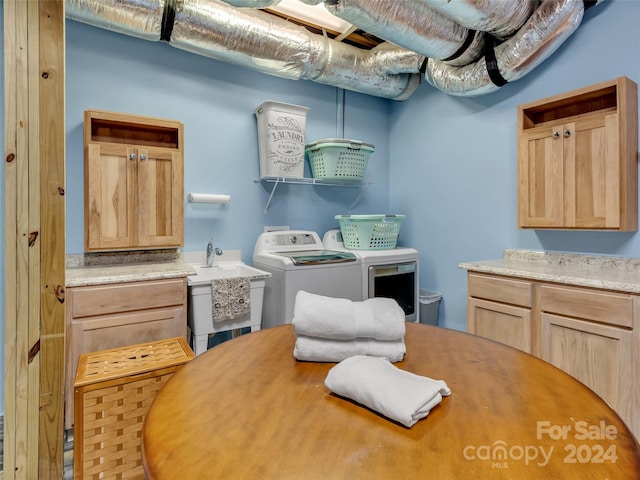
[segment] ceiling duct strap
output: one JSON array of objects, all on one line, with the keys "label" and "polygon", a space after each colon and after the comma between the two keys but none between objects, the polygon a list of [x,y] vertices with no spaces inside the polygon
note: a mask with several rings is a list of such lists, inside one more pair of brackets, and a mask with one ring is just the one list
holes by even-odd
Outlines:
[{"label": "ceiling duct strap", "polygon": [[175,18],[176,11],[175,2],[177,0],[167,0],[163,13],[162,17],[161,30],[161,34],[160,38],[161,40],[169,42],[172,34]]},{"label": "ceiling duct strap", "polygon": [[469,29],[466,37],[463,43],[457,51],[447,58],[441,60],[444,62],[451,61],[461,56],[469,47],[474,39],[476,34],[476,30]]},{"label": "ceiling duct strap", "polygon": [[585,12],[590,8],[594,6],[598,3],[598,0],[584,0],[583,2],[584,6],[584,10]]},{"label": "ceiling duct strap", "polygon": [[424,75],[425,74],[429,58],[430,57],[424,57],[424,59],[419,69],[419,73],[422,75]]},{"label": "ceiling duct strap", "polygon": [[499,70],[495,52],[495,37],[490,35],[486,35],[484,46],[484,56],[488,75],[494,85],[501,87],[508,83],[508,82],[502,75]]}]

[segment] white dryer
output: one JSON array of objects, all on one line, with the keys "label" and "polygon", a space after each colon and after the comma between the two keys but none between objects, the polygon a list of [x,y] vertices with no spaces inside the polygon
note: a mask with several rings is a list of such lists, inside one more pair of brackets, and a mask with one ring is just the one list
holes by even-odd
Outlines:
[{"label": "white dryer", "polygon": [[353,253],[359,258],[362,271],[362,286],[361,299],[379,297],[394,298],[403,309],[408,322],[419,322],[419,253],[416,249],[404,247],[398,247],[390,249],[370,250],[349,250],[345,248],[340,229],[327,231],[323,238],[324,248]]},{"label": "white dryer", "polygon": [[271,273],[271,277],[267,278],[264,291],[262,322],[262,329],[292,322],[295,294],[300,290],[322,295],[359,301],[363,299],[362,282],[362,268],[360,258],[351,251],[326,249],[317,233],[312,231],[292,230],[264,232],[258,238],[254,249],[253,260],[254,267]]}]

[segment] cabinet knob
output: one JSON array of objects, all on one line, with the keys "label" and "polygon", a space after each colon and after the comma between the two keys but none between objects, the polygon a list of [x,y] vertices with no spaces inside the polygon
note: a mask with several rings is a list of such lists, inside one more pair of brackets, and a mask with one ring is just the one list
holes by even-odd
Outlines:
[{"label": "cabinet knob", "polygon": [[559,138],[560,135],[559,132],[555,131],[553,133],[553,138],[555,139]]},{"label": "cabinet knob", "polygon": [[142,154],[140,156],[140,160],[142,161],[146,160],[147,156],[146,158],[146,155]]},{"label": "cabinet knob", "polygon": [[136,158],[136,154],[130,154],[129,156],[130,160],[135,160]]},{"label": "cabinet knob", "polygon": [[567,129],[562,133],[564,133],[564,137],[569,137],[571,135],[571,131]]}]

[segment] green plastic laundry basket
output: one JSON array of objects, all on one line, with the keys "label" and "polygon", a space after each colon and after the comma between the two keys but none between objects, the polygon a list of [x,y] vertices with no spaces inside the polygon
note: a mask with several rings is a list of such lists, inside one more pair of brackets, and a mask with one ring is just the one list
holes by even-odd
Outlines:
[{"label": "green plastic laundry basket", "polygon": [[390,215],[378,214],[376,215],[338,215],[335,217],[339,222],[344,245],[347,249],[360,250],[373,250],[392,249],[396,247],[397,240],[399,233],[401,224],[406,215]]},{"label": "green plastic laundry basket", "polygon": [[312,175],[315,179],[336,180],[360,180],[364,177],[368,164],[369,155],[374,151],[374,145],[355,140],[333,138],[316,141],[306,146],[305,151],[309,159]]}]

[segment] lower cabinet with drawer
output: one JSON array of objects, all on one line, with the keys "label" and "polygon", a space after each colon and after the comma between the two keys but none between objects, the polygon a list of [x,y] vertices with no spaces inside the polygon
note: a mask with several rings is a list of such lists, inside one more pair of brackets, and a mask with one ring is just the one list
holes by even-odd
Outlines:
[{"label": "lower cabinet with drawer", "polygon": [[[540,285],[541,337],[542,359],[554,365],[575,377],[593,390],[610,404],[630,426],[634,414],[633,410],[631,382],[633,367],[633,299],[631,295],[580,288]],[[636,402],[635,409],[639,408]]]},{"label": "lower cabinet with drawer", "polygon": [[531,282],[470,273],[468,277],[468,290],[469,294],[468,305],[467,330],[471,333],[512,346],[531,354],[531,317],[533,296]]},{"label": "lower cabinet with drawer", "polygon": [[186,320],[187,310],[186,304],[187,286],[185,278],[168,279],[103,285],[72,287],[67,289],[66,296],[67,305],[66,312],[67,341],[65,367],[65,429],[72,428],[74,421],[73,388],[78,359],[81,354],[122,347],[175,337],[186,337],[187,324]]},{"label": "lower cabinet with drawer", "polygon": [[[640,439],[640,334],[640,297],[626,293],[563,285],[469,272],[468,277],[468,331],[532,353],[568,373],[589,387],[607,402],[621,417]],[[525,334],[528,325],[530,330]]]}]

